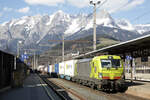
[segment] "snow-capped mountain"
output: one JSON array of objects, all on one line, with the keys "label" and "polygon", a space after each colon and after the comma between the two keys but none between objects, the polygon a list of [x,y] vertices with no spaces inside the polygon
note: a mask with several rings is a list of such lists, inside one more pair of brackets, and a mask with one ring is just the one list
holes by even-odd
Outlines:
[{"label": "snow-capped mountain", "polygon": [[116,22],[118,26],[122,29],[132,31],[136,31],[135,27],[127,20],[123,19],[119,20],[116,21]]},{"label": "snow-capped mountain", "polygon": [[[58,11],[50,15],[43,15],[29,16],[25,16],[19,19],[14,19],[10,21],[0,24],[0,48],[4,48],[5,45],[5,48],[7,43],[7,49],[10,49],[15,52],[17,47],[17,42],[20,40],[24,41],[23,42],[24,48],[34,48],[42,49],[45,47],[39,47],[39,44],[48,44],[52,45],[57,44],[53,42],[49,42],[49,40],[61,40],[62,35],[64,34],[66,39],[72,39],[79,38],[92,34],[93,28],[93,19],[92,14],[84,14],[72,15],[65,13],[62,11]],[[97,34],[107,34],[117,39],[124,41],[129,40],[127,39],[132,39],[139,36],[139,35],[133,26],[127,21],[120,21],[116,22],[110,15],[106,10],[101,10],[103,11],[97,12],[96,25],[97,23]]]},{"label": "snow-capped mountain", "polygon": [[140,25],[135,25],[135,29],[139,32],[137,33],[143,34],[150,31],[150,24],[144,24],[146,25],[138,24]]},{"label": "snow-capped mountain", "polygon": [[[97,12],[96,21],[97,19],[97,25],[101,25],[106,27],[119,28],[115,21],[106,10],[102,10],[99,12]],[[93,19],[92,20],[93,22]]]},{"label": "snow-capped mountain", "polygon": [[121,20],[116,20],[117,25],[122,29],[130,31],[133,31],[138,33],[142,35],[144,35],[146,32],[150,32],[150,24],[143,24],[133,25],[127,20],[123,19]]}]

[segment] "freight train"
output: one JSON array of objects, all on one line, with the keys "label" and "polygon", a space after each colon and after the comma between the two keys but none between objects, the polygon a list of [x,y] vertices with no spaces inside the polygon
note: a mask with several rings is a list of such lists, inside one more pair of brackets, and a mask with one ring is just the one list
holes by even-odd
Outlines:
[{"label": "freight train", "polygon": [[84,59],[72,60],[66,61],[53,65],[49,65],[47,69],[47,72],[51,74],[53,73],[57,74],[60,78],[62,78],[85,85],[86,86],[90,86],[91,88],[95,88],[99,90],[106,91],[115,91],[124,92],[126,91],[128,87],[126,86],[125,81],[123,78],[123,62],[120,57],[121,56],[111,55],[100,55],[102,56],[97,56],[93,58]]}]

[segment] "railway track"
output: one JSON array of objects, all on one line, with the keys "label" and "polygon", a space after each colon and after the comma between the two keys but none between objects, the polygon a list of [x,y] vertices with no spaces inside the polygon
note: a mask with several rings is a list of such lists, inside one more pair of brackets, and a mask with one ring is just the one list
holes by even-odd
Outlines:
[{"label": "railway track", "polygon": [[86,99],[82,97],[73,91],[69,89],[59,85],[48,80],[49,79],[45,76],[41,76],[40,74],[41,79],[54,91],[55,91],[55,92],[61,99],[62,100],[86,100]]},{"label": "railway track", "polygon": [[[94,90],[88,87],[78,84],[62,79],[58,79],[50,78],[48,80],[54,84],[55,84],[60,87],[66,90],[66,91],[70,91],[75,94],[76,94],[81,97],[83,97],[78,100],[147,100],[144,98],[142,98],[131,95],[124,93],[108,93],[96,90]],[[90,93],[86,94],[80,91],[90,91],[88,92]],[[93,96],[100,96],[96,98],[96,97]],[[67,85],[68,84],[70,85]]]}]

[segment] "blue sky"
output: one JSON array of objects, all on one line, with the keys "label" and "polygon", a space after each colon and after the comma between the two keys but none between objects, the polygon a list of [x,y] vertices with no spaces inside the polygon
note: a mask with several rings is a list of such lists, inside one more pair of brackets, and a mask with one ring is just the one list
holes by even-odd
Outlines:
[{"label": "blue sky", "polygon": [[[10,21],[12,19],[21,18],[19,17],[26,16],[33,16],[39,14],[43,15],[44,14],[51,14],[57,11],[57,10],[61,10],[67,13],[71,14],[86,13],[90,13],[93,11],[93,7],[89,4],[89,0],[0,0],[0,23],[2,23],[6,21]],[[132,24],[145,24],[150,23],[150,0],[100,0],[101,1],[101,5],[98,6],[97,12],[98,12],[102,9],[106,9],[111,15],[114,19],[125,19],[129,20]],[[97,2],[98,0],[93,0],[93,2]]]}]

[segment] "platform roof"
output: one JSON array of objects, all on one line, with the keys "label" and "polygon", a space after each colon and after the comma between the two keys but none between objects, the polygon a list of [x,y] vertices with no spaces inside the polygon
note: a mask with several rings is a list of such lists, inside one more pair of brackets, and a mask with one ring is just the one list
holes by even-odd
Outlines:
[{"label": "platform roof", "polygon": [[74,59],[77,59],[86,57],[95,56],[100,53],[104,53],[115,54],[123,54],[127,52],[130,52],[141,49],[145,49],[150,48],[150,34],[147,35],[139,37],[138,38],[123,42],[113,45],[106,47],[93,51],[83,54],[82,54],[78,56],[74,57]]},{"label": "platform roof", "polygon": [[8,52],[0,49],[0,53],[10,54],[11,55],[15,56],[12,52]]}]

